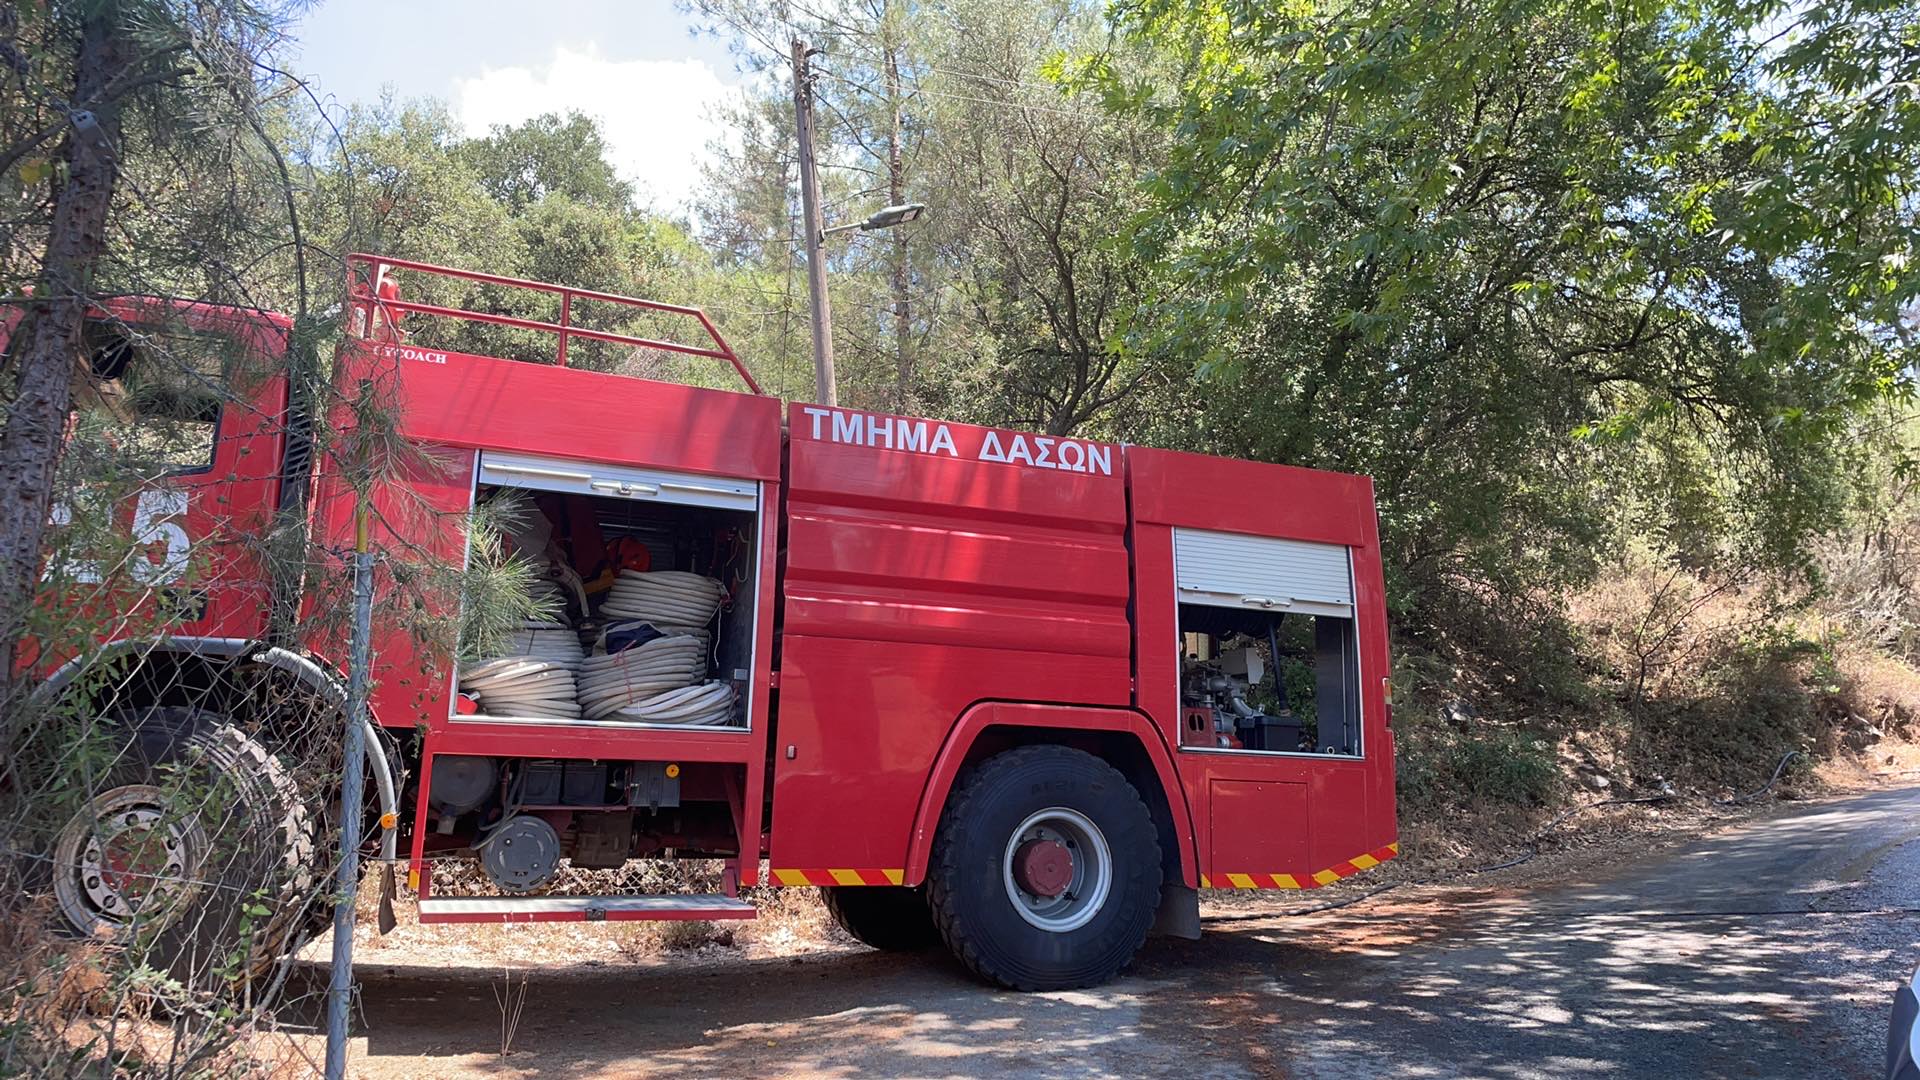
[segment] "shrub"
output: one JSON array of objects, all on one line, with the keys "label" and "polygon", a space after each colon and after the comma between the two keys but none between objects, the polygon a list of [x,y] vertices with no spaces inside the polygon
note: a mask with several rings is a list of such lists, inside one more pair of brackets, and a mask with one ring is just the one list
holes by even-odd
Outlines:
[{"label": "shrub", "polygon": [[1561,779],[1552,750],[1543,740],[1531,733],[1488,725],[1472,732],[1449,731],[1435,723],[1411,726],[1398,744],[1398,791],[1401,804],[1413,815],[1481,803],[1536,808],[1550,804],[1559,794]]},{"label": "shrub", "polygon": [[1551,751],[1541,740],[1527,733],[1495,729],[1482,736],[1457,737],[1452,743],[1449,765],[1455,783],[1470,797],[1494,802],[1525,806],[1542,806],[1553,800],[1559,785],[1559,776]]}]

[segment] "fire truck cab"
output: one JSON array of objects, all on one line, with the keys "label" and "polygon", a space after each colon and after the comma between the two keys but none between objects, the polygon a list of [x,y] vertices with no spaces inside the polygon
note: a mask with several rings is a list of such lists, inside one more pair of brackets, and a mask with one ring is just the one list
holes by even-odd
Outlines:
[{"label": "fire truck cab", "polygon": [[[854,936],[885,949],[944,943],[979,976],[1020,989],[1090,985],[1119,971],[1151,930],[1198,934],[1198,889],[1319,888],[1397,853],[1385,611],[1371,483],[1363,477],[797,402],[762,395],[710,323],[694,310],[372,256],[355,256],[354,330],[333,365],[336,394],[381,393],[415,457],[405,476],[372,494],[375,548],[459,565],[473,557],[464,523],[476,507],[507,500],[505,547],[537,567],[544,606],[503,657],[432,656],[403,625],[398,579],[383,574],[376,603],[371,721],[385,732],[382,841],[403,864],[422,922],[751,918],[741,886],[817,886]],[[214,665],[266,656],[337,698],[345,657],[337,641],[268,642],[267,598],[252,589],[209,589],[203,612],[141,655],[194,647]],[[681,385],[569,366],[567,342],[582,339],[732,361],[748,392]],[[323,455],[306,488],[251,477],[246,499],[297,506],[323,550],[352,546],[358,502],[341,469]],[[424,346],[399,329],[429,318],[493,322],[554,337],[555,363],[531,363]],[[558,322],[533,321],[406,301],[411,279],[458,278],[561,297]],[[567,315],[587,299],[695,319],[711,342],[695,345],[581,329]],[[725,868],[714,891],[662,893],[627,887],[632,859],[718,859]],[[279,463],[297,441],[240,428]],[[288,404],[284,389],[228,406],[239,415]],[[435,876],[448,858],[478,861],[482,875]]]}]

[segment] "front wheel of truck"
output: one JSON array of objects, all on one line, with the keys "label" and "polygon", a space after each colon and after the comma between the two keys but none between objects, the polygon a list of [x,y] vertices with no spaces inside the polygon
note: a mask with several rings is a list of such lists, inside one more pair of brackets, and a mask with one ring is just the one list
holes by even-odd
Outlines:
[{"label": "front wheel of truck", "polygon": [[954,956],[981,978],[1018,990],[1057,990],[1095,985],[1110,979],[1134,957],[1152,924],[1161,889],[1161,861],[1156,827],[1141,796],[1118,770],[1091,754],[1062,746],[1028,746],[1006,751],[982,763],[959,781],[939,821],[927,894],[933,920]]},{"label": "front wheel of truck", "polygon": [[267,749],[219,714],[178,706],[124,711],[103,720],[96,750],[103,759],[88,798],[58,823],[51,845],[52,890],[59,919],[69,933],[135,952],[144,965],[168,973],[186,988],[209,989],[254,978],[288,950],[317,887],[314,819],[293,777]]}]

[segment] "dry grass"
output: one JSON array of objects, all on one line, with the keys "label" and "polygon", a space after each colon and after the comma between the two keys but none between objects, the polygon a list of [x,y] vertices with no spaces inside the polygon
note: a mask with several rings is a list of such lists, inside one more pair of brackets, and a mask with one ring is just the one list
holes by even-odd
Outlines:
[{"label": "dry grass", "polygon": [[0,923],[0,1064],[0,1075],[44,1078],[201,1076],[240,1080],[274,1080],[315,1075],[320,1069],[300,1040],[280,1032],[271,1014],[233,1012],[216,1021],[207,1016],[185,1018],[160,1008],[137,982],[129,982],[124,964],[104,945],[52,935],[43,916]]},{"label": "dry grass", "polygon": [[[1839,743],[1830,723],[1834,637],[1821,632],[1803,597],[1784,594],[1771,582],[1732,577],[1710,579],[1640,559],[1570,599],[1568,616],[1597,663],[1595,723],[1568,725],[1561,733],[1562,761],[1592,777],[1643,788],[1667,784],[1720,797],[1759,784],[1787,751],[1798,750],[1825,758]],[[1790,785],[1804,775],[1798,771],[1785,778]]]},{"label": "dry grass", "polygon": [[[1822,593],[1755,575],[1702,577],[1641,552],[1576,594],[1512,610],[1488,605],[1449,618],[1450,635],[1402,654],[1395,682],[1408,690],[1397,710],[1403,848],[1446,863],[1484,862],[1516,845],[1561,808],[1610,797],[1673,790],[1699,803],[1726,798],[1758,788],[1790,750],[1810,754],[1818,764],[1794,762],[1780,779],[1779,791],[1793,798],[1902,767],[1906,739],[1920,741],[1920,664],[1902,655],[1885,619],[1863,621],[1862,610],[1907,610],[1881,590],[1869,595],[1857,586],[1862,573],[1844,575],[1851,586]],[[1634,827],[1638,812],[1610,812],[1604,822],[1582,818],[1577,831]]]},{"label": "dry grass", "polygon": [[1834,649],[1834,669],[1840,680],[1835,689],[1837,699],[1856,708],[1859,714],[1889,734],[1911,736],[1920,724],[1920,667],[1903,658],[1861,643],[1848,641]]}]

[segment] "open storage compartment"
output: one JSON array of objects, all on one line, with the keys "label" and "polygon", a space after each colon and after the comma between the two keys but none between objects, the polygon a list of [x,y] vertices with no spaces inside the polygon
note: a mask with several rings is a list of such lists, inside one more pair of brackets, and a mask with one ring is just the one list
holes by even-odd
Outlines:
[{"label": "open storage compartment", "polygon": [[453,721],[715,731],[747,731],[754,686],[758,558],[762,524],[758,482],[483,451],[476,479],[476,506],[507,498],[523,501],[517,523],[507,530],[506,545],[542,570],[539,591],[553,618],[526,622],[507,655],[462,665]]}]

